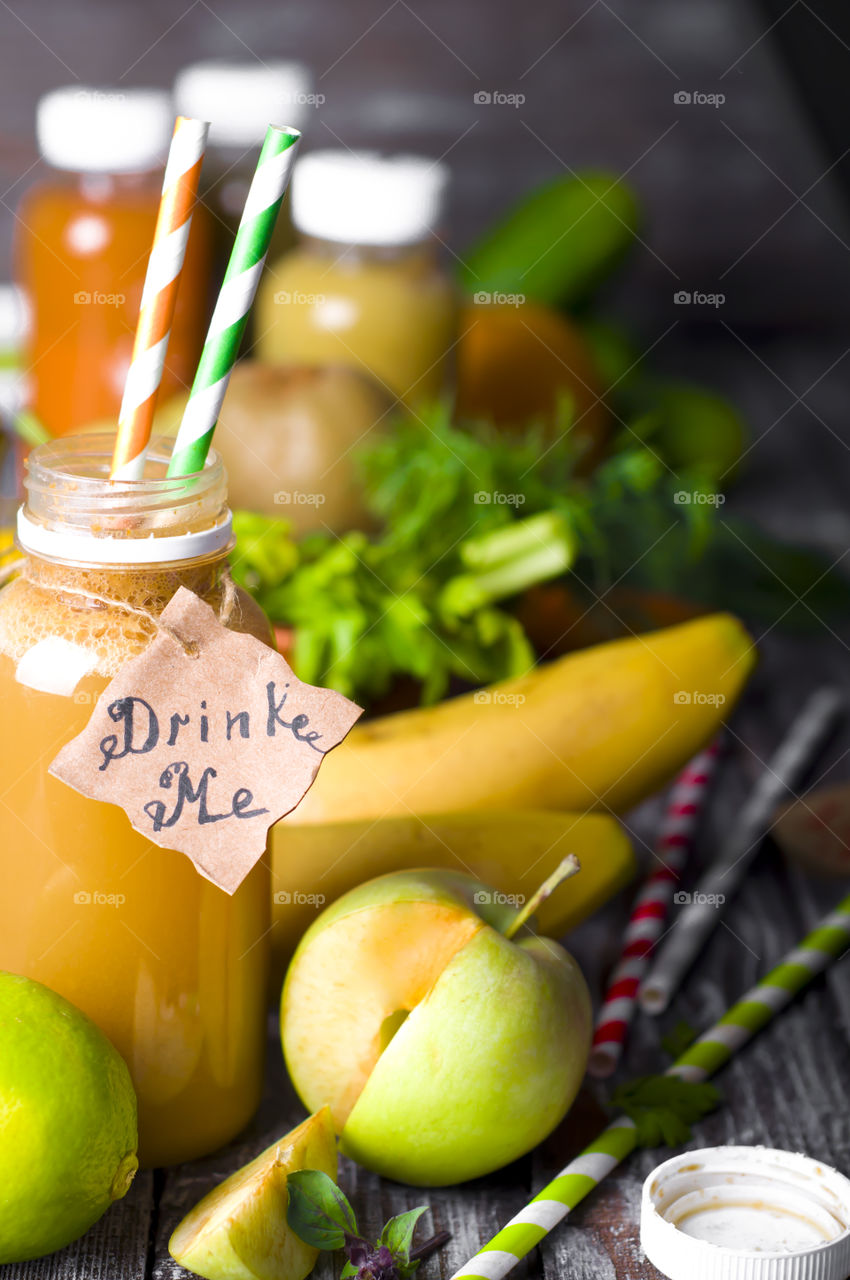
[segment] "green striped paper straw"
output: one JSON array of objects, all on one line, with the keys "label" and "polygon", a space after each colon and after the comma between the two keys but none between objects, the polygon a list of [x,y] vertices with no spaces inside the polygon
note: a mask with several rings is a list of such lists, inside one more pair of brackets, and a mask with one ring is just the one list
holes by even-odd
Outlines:
[{"label": "green striped paper straw", "polygon": [[[745,1044],[850,945],[850,894],[812,932],[702,1036],[665,1072],[692,1081],[703,1081],[725,1066],[735,1051]],[[542,1190],[462,1268],[450,1280],[500,1280],[552,1230],[608,1174],[636,1148],[634,1123],[625,1115],[616,1119]]]},{"label": "green striped paper straw", "polygon": [[288,183],[301,135],[297,129],[269,126],[251,184],[221,289],[206,337],[198,368],[175,442],[167,473],[169,477],[187,476],[203,468],[267,253],[275,223]]}]

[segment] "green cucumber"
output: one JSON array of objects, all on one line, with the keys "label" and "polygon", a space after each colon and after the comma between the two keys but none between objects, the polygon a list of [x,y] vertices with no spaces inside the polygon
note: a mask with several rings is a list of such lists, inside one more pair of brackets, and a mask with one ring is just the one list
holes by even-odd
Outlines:
[{"label": "green cucumber", "polygon": [[467,253],[460,275],[462,286],[470,293],[518,295],[551,306],[575,307],[584,301],[616,267],[636,237],[640,216],[638,201],[630,187],[607,173],[589,172],[573,177],[560,177],[533,191]]}]

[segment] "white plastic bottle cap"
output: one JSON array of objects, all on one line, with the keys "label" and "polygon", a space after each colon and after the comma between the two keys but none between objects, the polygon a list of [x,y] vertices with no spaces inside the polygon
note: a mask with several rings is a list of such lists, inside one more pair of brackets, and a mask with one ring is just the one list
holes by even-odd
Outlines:
[{"label": "white plastic bottle cap", "polygon": [[116,90],[87,86],[69,86],[49,92],[38,101],[36,119],[38,145],[44,158],[54,167],[81,172],[100,173],[142,172],[158,166],[165,157],[173,127],[173,114],[170,95],[165,91],[152,89]]},{"label": "white plastic bottle cap", "polygon": [[410,244],[425,239],[439,220],[448,173],[444,165],[416,156],[382,157],[374,153],[325,150],[310,153],[299,159],[293,174],[291,203],[293,223],[304,234],[343,243],[366,245],[397,245]]},{"label": "white plastic bottle cap", "polygon": [[684,1152],[657,1167],[645,1181],[642,1192],[640,1238],[647,1259],[670,1280],[845,1280],[850,1270],[850,1181],[836,1170],[804,1155],[761,1147],[729,1146]]},{"label": "white plastic bottle cap", "polygon": [[272,61],[265,64],[210,60],[190,64],[179,72],[174,83],[174,102],[177,113],[210,121],[210,141],[221,146],[249,147],[262,142],[269,124],[302,127],[311,107],[317,104],[312,75],[307,67],[296,61]]},{"label": "white plastic bottle cap", "polygon": [[4,358],[4,363],[0,369],[0,411],[12,414],[17,413],[25,402],[28,394],[27,377],[20,367],[21,348],[28,332],[29,312],[26,296],[17,286],[10,284],[0,284],[0,353]]},{"label": "white plastic bottle cap", "polygon": [[28,333],[29,311],[26,295],[19,287],[13,284],[0,284],[0,352],[17,351]]}]

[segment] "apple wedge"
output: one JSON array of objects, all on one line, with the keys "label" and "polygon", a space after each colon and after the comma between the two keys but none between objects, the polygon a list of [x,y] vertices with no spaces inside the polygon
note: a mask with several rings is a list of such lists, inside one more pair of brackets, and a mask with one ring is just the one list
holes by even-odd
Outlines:
[{"label": "apple wedge", "polygon": [[445,871],[396,872],[371,881],[332,903],[306,933],[292,961],[283,992],[281,1022],[284,1053],[292,1081],[308,1108],[328,1103],[343,1152],[382,1175],[416,1185],[446,1185],[481,1176],[524,1154],[549,1134],[571,1106],[584,1072],[591,1038],[591,1005],[586,985],[577,964],[559,944],[522,929],[514,940],[504,936],[517,911],[499,895],[470,877]]},{"label": "apple wedge", "polygon": [[303,1280],[313,1269],[319,1252],[305,1243],[287,1226],[287,1174],[306,1168],[323,1171],[336,1181],[337,1173],[336,1142],[329,1108],[323,1107],[204,1197],[177,1226],[169,1241],[169,1253],[182,1267],[209,1280]]}]

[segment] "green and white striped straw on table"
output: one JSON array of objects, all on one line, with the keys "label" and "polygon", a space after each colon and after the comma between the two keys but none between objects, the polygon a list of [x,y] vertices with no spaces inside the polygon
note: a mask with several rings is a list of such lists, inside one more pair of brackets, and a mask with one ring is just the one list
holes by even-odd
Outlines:
[{"label": "green and white striped straw on table", "polygon": [[[721,1069],[741,1046],[748,1042],[809,983],[850,946],[850,894],[812,932],[702,1036],[665,1072],[690,1081],[703,1081]],[[636,1148],[635,1124],[627,1117],[616,1118],[583,1152],[572,1161],[464,1266],[450,1280],[500,1280],[548,1234],[557,1224]]]},{"label": "green and white striped straw on table", "polygon": [[288,184],[301,135],[298,130],[269,126],[252,180],[228,265],[206,337],[198,368],[174,445],[167,473],[169,477],[187,476],[203,468],[253,300],[256,292],[280,206]]}]

